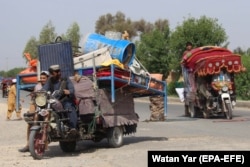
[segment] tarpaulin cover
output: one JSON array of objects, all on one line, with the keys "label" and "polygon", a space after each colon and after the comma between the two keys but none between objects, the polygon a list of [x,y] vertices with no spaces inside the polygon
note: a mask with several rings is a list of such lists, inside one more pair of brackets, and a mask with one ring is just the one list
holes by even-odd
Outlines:
[{"label": "tarpaulin cover", "polygon": [[[70,77],[75,89],[75,95],[79,103],[78,105],[79,109],[79,115],[83,117],[92,114],[100,113],[104,121],[103,122],[103,127],[111,127],[125,125],[137,125],[139,118],[134,109],[134,103],[132,94],[128,94],[120,91],[116,91],[115,94],[117,100],[113,103],[111,101],[111,94],[108,90],[100,89],[94,90],[93,83],[88,77],[82,76],[81,75],[81,79],[78,81],[75,80],[74,77]],[[98,111],[94,103],[94,100],[98,106]]]},{"label": "tarpaulin cover", "polygon": [[99,93],[100,103],[100,109],[102,112],[104,120],[104,127],[111,127],[125,125],[133,125],[138,123],[139,118],[134,109],[134,103],[132,94],[127,94],[123,92],[119,91],[116,91],[116,96],[118,100],[114,103],[111,102],[111,96],[110,92],[104,89],[101,89]]}]

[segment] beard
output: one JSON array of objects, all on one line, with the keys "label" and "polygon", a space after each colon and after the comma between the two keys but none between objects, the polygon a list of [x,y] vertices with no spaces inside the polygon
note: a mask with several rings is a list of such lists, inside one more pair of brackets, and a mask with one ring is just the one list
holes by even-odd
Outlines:
[{"label": "beard", "polygon": [[52,76],[51,79],[52,83],[55,83],[59,81],[61,77],[60,75],[55,75],[57,76]]}]

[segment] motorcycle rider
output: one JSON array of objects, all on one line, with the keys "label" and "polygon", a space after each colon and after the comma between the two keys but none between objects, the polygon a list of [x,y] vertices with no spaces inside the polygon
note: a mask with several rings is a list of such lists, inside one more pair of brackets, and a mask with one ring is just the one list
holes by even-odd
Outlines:
[{"label": "motorcycle rider", "polygon": [[[42,88],[45,84],[49,76],[49,75],[48,71],[42,71],[40,74],[40,81],[36,85],[34,89],[34,91],[37,91],[42,89]],[[27,124],[27,141],[26,145],[22,148],[17,151],[21,152],[28,152],[29,150],[29,137],[31,125],[29,124]],[[36,108],[35,107],[34,100],[32,99],[31,101],[30,108],[28,112],[29,113],[34,113]]]},{"label": "motorcycle rider", "polygon": [[[77,131],[76,133],[77,116],[76,109],[74,103],[74,87],[72,83],[69,78],[62,78],[61,75],[60,66],[58,65],[53,65],[49,67],[49,72],[51,76],[43,87],[42,89],[49,91],[53,93],[55,90],[59,90],[63,91],[60,93],[62,93],[60,97],[58,97],[58,102],[59,100],[60,105],[62,105],[64,110],[68,110],[69,111],[68,115],[70,120],[69,129],[70,127],[69,134],[76,135]],[[57,111],[62,110],[59,108],[55,107],[53,108]]]},{"label": "motorcycle rider", "polygon": [[[197,82],[197,88],[199,89],[197,89],[203,96],[204,98],[205,96],[205,100],[206,108],[209,110],[213,109],[212,108],[212,95],[211,91],[212,87],[211,88],[210,82],[207,78],[203,77],[198,77]],[[203,107],[202,108],[204,107],[200,104],[199,106]]]},{"label": "motorcycle rider", "polygon": [[213,76],[213,81],[219,81],[217,82],[222,81],[230,81],[231,79],[231,77],[230,77],[225,69],[221,69],[220,73],[218,74]]}]

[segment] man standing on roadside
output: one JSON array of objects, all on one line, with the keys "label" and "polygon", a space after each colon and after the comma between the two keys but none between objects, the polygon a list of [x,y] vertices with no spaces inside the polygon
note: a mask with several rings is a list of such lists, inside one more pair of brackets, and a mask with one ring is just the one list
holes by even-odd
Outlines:
[{"label": "man standing on roadside", "polygon": [[12,84],[9,91],[8,96],[8,104],[7,102],[8,106],[7,116],[6,120],[8,121],[11,120],[12,113],[15,109],[16,113],[17,120],[22,120],[21,113],[21,107],[18,109],[16,109],[16,79],[12,79]]}]

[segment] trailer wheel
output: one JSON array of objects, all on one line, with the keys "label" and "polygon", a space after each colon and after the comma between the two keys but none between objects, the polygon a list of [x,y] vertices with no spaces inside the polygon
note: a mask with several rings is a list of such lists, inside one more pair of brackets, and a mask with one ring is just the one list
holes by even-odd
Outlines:
[{"label": "trailer wheel", "polygon": [[111,127],[113,128],[109,128],[108,131],[107,138],[109,146],[115,148],[120,147],[123,143],[123,128],[121,127]]}]

